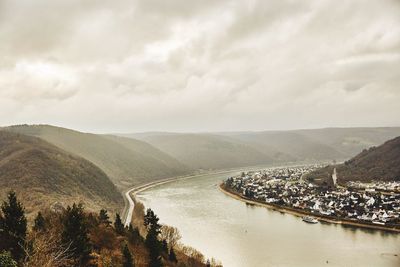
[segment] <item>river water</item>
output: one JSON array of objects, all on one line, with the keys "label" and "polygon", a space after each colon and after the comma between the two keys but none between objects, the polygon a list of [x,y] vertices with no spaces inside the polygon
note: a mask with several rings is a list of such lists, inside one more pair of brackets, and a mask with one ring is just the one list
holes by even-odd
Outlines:
[{"label": "river water", "polygon": [[227,196],[219,190],[218,185],[221,181],[235,173],[211,174],[189,179],[176,181],[151,188],[138,194],[138,199],[144,203],[146,207],[151,207],[160,218],[159,222],[178,227],[182,235],[182,242],[199,250],[208,258],[214,257],[222,262],[225,267],[299,266],[369,266],[373,267],[382,266],[400,266],[400,235],[376,231],[366,230],[326,223],[312,224],[305,223],[298,217],[261,207],[253,206]]}]

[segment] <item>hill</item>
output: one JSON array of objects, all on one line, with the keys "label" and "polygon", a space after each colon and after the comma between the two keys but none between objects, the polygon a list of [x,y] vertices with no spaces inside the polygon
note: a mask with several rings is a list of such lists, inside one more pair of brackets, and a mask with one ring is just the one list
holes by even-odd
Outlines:
[{"label": "hill", "polygon": [[71,153],[87,159],[103,170],[117,186],[121,190],[131,186],[141,184],[163,178],[187,174],[198,169],[219,169],[241,167],[253,165],[278,164],[291,162],[340,161],[346,160],[368,147],[382,144],[384,141],[400,135],[400,127],[362,128],[335,128],[283,131],[245,132],[215,133],[170,133],[156,132],[135,134],[103,135],[84,133],[63,128],[46,125],[20,125],[3,128],[6,130],[38,137]]},{"label": "hill", "polygon": [[[338,179],[339,184],[348,181],[360,181],[364,182],[377,181],[400,181],[400,137],[398,137],[384,143],[384,144],[377,147],[373,147],[363,150],[361,153],[342,164],[336,166]],[[306,178],[317,181],[325,181],[330,182],[330,179],[334,166],[327,166],[308,175]]]},{"label": "hill", "polygon": [[63,128],[46,125],[21,125],[4,128],[10,131],[38,137],[63,149],[69,152],[84,158],[92,162],[104,171],[118,188],[125,189],[130,186],[152,181],[157,179],[186,174],[190,172],[190,169],[160,150],[142,141],[132,139],[103,135],[84,133]]},{"label": "hill", "polygon": [[233,133],[225,133],[224,135],[237,139],[263,151],[265,153],[275,153],[280,152],[282,161],[315,160],[344,160],[349,158],[369,147],[379,145],[388,140],[400,135],[400,127],[377,127],[375,128],[335,128],[313,129],[302,130],[280,131],[249,132]]},{"label": "hill", "polygon": [[328,146],[333,147],[348,158],[353,156],[359,153],[363,150],[372,146],[377,146],[382,144],[386,141],[394,138],[400,135],[400,127],[377,127],[375,128],[331,128],[308,130],[301,130],[295,131],[298,133]]},{"label": "hill", "polygon": [[319,141],[296,132],[289,131],[285,132],[270,132],[248,133],[233,135],[231,137],[246,143],[259,150],[272,156],[277,157],[283,162],[300,161],[312,161],[340,159],[346,158],[346,155],[342,153],[333,147],[320,142]]},{"label": "hill", "polygon": [[104,172],[90,162],[82,158],[70,154],[38,138],[10,132],[0,131],[0,197],[3,199],[9,190],[14,190],[19,194],[26,204],[27,210],[29,214],[57,202],[67,205],[76,202],[82,201],[89,210],[97,210],[100,208],[107,208],[114,211],[120,210],[123,205],[123,200],[121,195]]},{"label": "hill", "polygon": [[[145,211],[142,203],[138,202],[135,206],[135,224],[125,228],[119,219],[110,220],[108,211],[89,211],[82,206],[74,204],[63,210],[55,211],[44,208],[40,210],[41,216],[37,215],[35,219],[27,218],[28,225],[24,225],[24,207],[26,203],[21,202],[18,195],[11,194],[0,202],[8,204],[7,212],[0,211],[0,267],[28,266],[41,267],[91,267],[96,266],[101,267],[112,266],[139,267],[158,266],[175,267],[180,266],[203,267],[211,266],[216,267],[223,267],[213,259],[211,265],[207,265],[205,256],[195,249],[181,243],[181,236],[177,228],[166,225],[160,225],[158,216],[152,211]],[[152,228],[161,229],[154,234],[155,238],[150,241],[147,237],[149,232],[144,224],[145,216],[153,221]]]},{"label": "hill", "polygon": [[194,168],[212,169],[276,163],[328,161],[343,161],[353,156],[368,147],[381,144],[385,141],[400,135],[400,127],[382,127],[380,128],[333,128],[302,130],[282,131],[246,132],[231,132],[207,134],[186,134],[155,132],[132,134],[125,134],[124,136],[136,138],[145,141],[176,158],[182,162]]},{"label": "hill", "polygon": [[232,138],[213,134],[190,134],[152,133],[148,135],[145,134],[129,135],[140,138],[170,155],[194,169],[219,169],[246,166],[270,163],[274,162],[274,159],[260,151],[250,146]]}]

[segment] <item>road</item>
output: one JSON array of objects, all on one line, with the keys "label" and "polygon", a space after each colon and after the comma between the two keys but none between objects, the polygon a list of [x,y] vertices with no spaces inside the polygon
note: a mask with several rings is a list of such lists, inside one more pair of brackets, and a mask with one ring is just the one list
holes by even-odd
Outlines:
[{"label": "road", "polygon": [[125,226],[129,226],[129,225],[131,221],[132,216],[134,208],[134,202],[130,194],[134,189],[134,188],[125,193],[125,197],[127,200],[129,204],[128,212],[127,213],[126,217],[124,221],[125,221]]}]

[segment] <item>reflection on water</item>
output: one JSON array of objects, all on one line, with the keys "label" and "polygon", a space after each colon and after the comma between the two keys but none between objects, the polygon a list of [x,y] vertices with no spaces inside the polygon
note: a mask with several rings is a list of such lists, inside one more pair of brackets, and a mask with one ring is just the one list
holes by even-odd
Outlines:
[{"label": "reflection on water", "polygon": [[314,225],[303,223],[299,217],[270,210],[242,202],[227,196],[218,190],[217,184],[231,174],[219,175],[214,174],[192,179],[184,180],[162,185],[141,193],[137,196],[147,207],[151,207],[159,215],[161,222],[178,227],[182,234],[184,243],[200,250],[208,257],[214,257],[222,261],[225,267],[299,266],[400,266],[400,235],[383,232],[326,223],[321,223]]}]

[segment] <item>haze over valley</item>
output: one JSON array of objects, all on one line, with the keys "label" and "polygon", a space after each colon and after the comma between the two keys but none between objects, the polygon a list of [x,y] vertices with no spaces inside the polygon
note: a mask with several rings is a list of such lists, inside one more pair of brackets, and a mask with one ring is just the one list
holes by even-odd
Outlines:
[{"label": "haze over valley", "polygon": [[[48,206],[60,200],[64,205],[71,202],[66,199],[81,199],[88,202],[87,206],[95,208],[102,205],[95,205],[96,200],[117,211],[117,205],[121,205],[122,199],[117,190],[121,192],[131,187],[170,177],[190,175],[206,171],[214,171],[244,167],[267,165],[298,164],[318,162],[332,163],[344,161],[370,147],[379,145],[387,140],[400,135],[400,127],[370,128],[333,128],[309,130],[249,132],[207,133],[163,133],[117,134],[91,134],[49,125],[19,125],[4,127],[0,130],[3,140],[2,150],[5,156],[0,167],[3,177],[2,197],[15,184],[23,187],[15,190],[23,192],[32,182],[37,193],[28,196],[28,207]],[[110,193],[83,187],[81,191],[73,192],[71,186],[76,183],[76,177],[94,185],[103,185]],[[79,173],[73,166],[78,163],[83,164],[91,164],[93,171],[86,174]],[[70,161],[62,159],[63,155],[70,155]],[[33,166],[28,169],[23,163],[27,162]],[[103,179],[101,183],[94,181],[99,176]],[[28,177],[40,179],[36,182]],[[58,197],[49,198],[56,193]],[[83,175],[92,175],[86,179]],[[21,184],[20,179],[26,179]],[[88,172],[87,166],[84,170]]]}]

